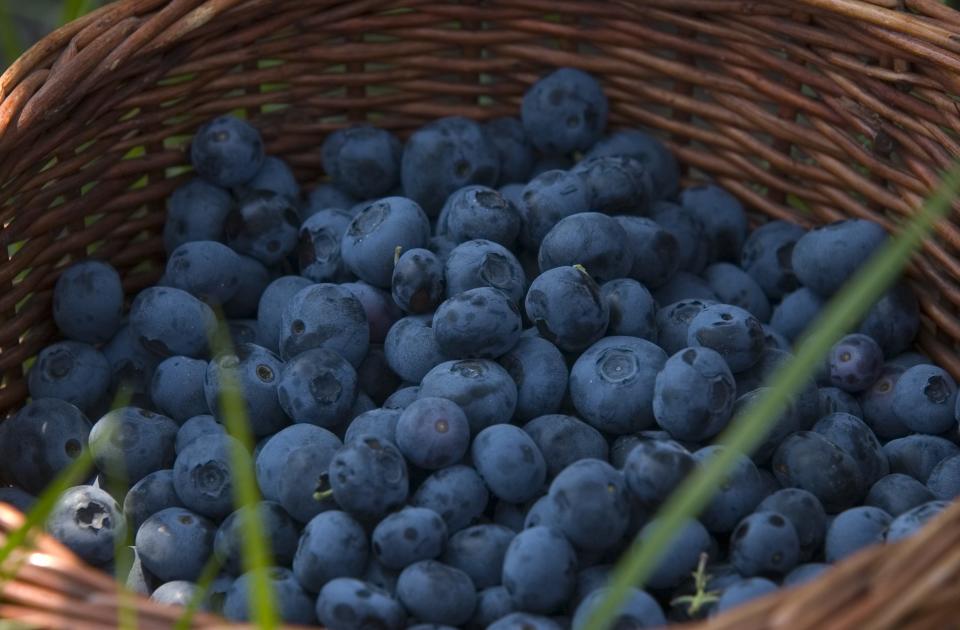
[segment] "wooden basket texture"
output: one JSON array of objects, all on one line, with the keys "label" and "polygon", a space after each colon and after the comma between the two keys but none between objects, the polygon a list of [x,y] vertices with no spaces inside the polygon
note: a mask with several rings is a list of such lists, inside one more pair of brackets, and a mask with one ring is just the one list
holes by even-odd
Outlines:
[{"label": "wooden basket texture", "polygon": [[[7,257],[0,268],[0,412],[10,413],[26,399],[23,365],[56,335],[50,312],[51,289],[66,263],[86,256],[107,259],[121,271],[129,295],[159,277],[165,197],[186,178],[188,136],[204,119],[240,109],[262,130],[269,152],[287,158],[303,182],[316,183],[322,176],[318,147],[328,131],[363,120],[406,134],[436,116],[463,115],[479,119],[517,113],[524,88],[550,67],[575,65],[600,77],[611,100],[611,125],[648,127],[664,137],[686,167],[686,180],[711,177],[741,198],[755,214],[812,224],[848,217],[872,218],[891,230],[916,208],[960,150],[960,15],[937,0],[581,0],[498,0],[447,2],[428,0],[120,0],[54,32],[22,56],[0,78],[0,237]],[[773,595],[694,627],[706,629],[939,629],[960,627],[960,508],[957,504],[911,541],[865,550],[812,584]],[[44,537],[0,588],[0,616],[45,627],[78,629],[116,627],[118,599],[110,578],[84,566],[62,546]],[[921,349],[960,378],[960,221],[942,223],[908,272],[922,304]],[[141,628],[170,627],[177,611],[136,599]],[[3,532],[18,524],[19,513],[3,507],[0,517]],[[196,625],[210,628],[224,622],[204,615]]]}]

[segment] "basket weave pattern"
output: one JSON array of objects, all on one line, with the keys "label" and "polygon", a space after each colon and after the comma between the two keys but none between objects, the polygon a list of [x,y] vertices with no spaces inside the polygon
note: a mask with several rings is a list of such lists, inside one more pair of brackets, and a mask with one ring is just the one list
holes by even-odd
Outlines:
[{"label": "basket weave pattern", "polygon": [[[661,133],[687,168],[685,179],[715,178],[757,213],[809,225],[849,217],[872,218],[891,230],[916,208],[960,150],[960,15],[935,0],[632,0],[611,1],[543,0],[438,2],[429,0],[332,2],[320,0],[121,0],[56,31],[22,56],[0,79],[0,237],[8,256],[0,268],[0,412],[9,413],[25,400],[24,363],[56,336],[49,303],[58,272],[71,261],[86,256],[107,259],[121,271],[128,294],[156,280],[161,271],[164,198],[186,179],[188,133],[212,116],[240,108],[261,129],[269,152],[287,158],[305,184],[322,178],[318,147],[328,131],[363,120],[406,134],[436,116],[462,115],[480,119],[517,113],[523,90],[550,66],[576,66],[600,76],[611,102],[611,125],[648,127]],[[757,602],[709,624],[709,628],[894,628],[911,619],[918,628],[945,628],[960,615],[960,509],[941,518],[938,534],[862,554],[813,586]],[[919,347],[959,378],[960,225],[955,218],[942,224],[909,271],[923,309]],[[4,587],[0,617],[41,606],[12,592]],[[88,597],[62,582],[62,598]],[[91,595],[108,609],[110,594]],[[98,594],[107,584],[90,582],[87,588]]]}]

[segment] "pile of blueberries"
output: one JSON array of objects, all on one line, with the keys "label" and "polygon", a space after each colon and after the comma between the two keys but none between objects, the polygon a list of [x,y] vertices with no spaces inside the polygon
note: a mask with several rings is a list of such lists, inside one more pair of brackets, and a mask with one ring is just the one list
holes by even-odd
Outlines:
[{"label": "pile of blueberries", "polygon": [[[159,602],[182,605],[196,593],[198,575],[212,557],[223,567],[202,605],[233,620],[249,619],[250,607],[240,531],[244,512],[234,510],[232,457],[251,462],[263,500],[257,506],[273,551],[270,575],[284,620],[346,630],[357,628],[581,629],[605,593],[613,562],[648,529],[659,506],[686,475],[724,448],[711,442],[755,398],[824,305],[888,236],[868,220],[847,220],[810,230],[779,220],[750,229],[742,203],[715,183],[681,188],[677,161],[663,143],[639,129],[605,132],[609,105],[599,83],[584,71],[554,70],[527,90],[520,117],[477,122],[455,116],[430,122],[402,142],[388,130],[359,125],[329,134],[319,151],[329,179],[304,196],[285,161],[266,155],[258,130],[237,117],[219,117],[198,129],[189,153],[197,176],[171,194],[163,237],[169,257],[160,282],[139,292],[126,309],[119,274],[104,261],[80,260],[64,271],[54,289],[53,316],[64,339],[43,349],[28,375],[31,402],[0,426],[0,469],[13,486],[0,489],[0,498],[23,507],[90,444],[97,476],[61,495],[46,529],[91,564],[111,570],[116,542],[130,535],[137,555],[125,583]],[[910,348],[920,325],[917,298],[905,283],[888,290],[792,401],[754,454],[738,454],[735,468],[698,519],[686,521],[644,590],[632,589],[620,619],[629,628],[718,614],[754,597],[814,578],[831,564],[867,546],[909,537],[960,493],[957,383],[948,373]],[[224,427],[229,391],[238,391],[257,447],[246,450]]]}]

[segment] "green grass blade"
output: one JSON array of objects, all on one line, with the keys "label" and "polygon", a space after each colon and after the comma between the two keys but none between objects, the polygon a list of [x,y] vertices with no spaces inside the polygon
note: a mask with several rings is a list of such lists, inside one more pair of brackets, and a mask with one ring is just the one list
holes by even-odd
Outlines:
[{"label": "green grass blade", "polygon": [[[229,369],[223,369],[219,371],[222,393],[220,402],[223,421],[227,432],[239,442],[241,447],[231,451],[231,472],[235,506],[244,510],[240,517],[244,569],[251,574],[249,599],[252,619],[259,628],[271,630],[279,626],[279,617],[275,595],[268,571],[272,564],[272,555],[259,510],[253,508],[261,499],[250,455],[254,444],[245,402],[235,372]],[[211,344],[214,356],[227,352],[233,352],[228,325],[222,317],[218,317],[219,325]]]},{"label": "green grass blade", "polygon": [[3,53],[5,63],[8,65],[13,63],[22,53],[24,49],[23,42],[8,5],[8,0],[0,0],[0,47]]},{"label": "green grass blade", "polygon": [[669,498],[656,516],[656,520],[643,543],[636,541],[615,567],[607,594],[591,615],[585,627],[595,630],[607,630],[616,617],[631,587],[642,585],[651,574],[685,519],[694,517],[702,511],[731,468],[738,454],[750,452],[763,441],[771,425],[784,409],[788,401],[814,372],[833,344],[858,322],[892,282],[899,277],[913,252],[919,248],[937,221],[949,213],[952,201],[960,190],[960,165],[955,165],[945,176],[941,184],[916,215],[869,260],[826,307],[810,332],[797,344],[794,358],[778,368],[771,377],[769,389],[724,431],[718,440],[727,446],[694,472]]},{"label": "green grass blade", "polygon": [[91,0],[64,0],[61,20],[61,24],[65,24],[74,20],[82,16],[91,11],[94,7],[94,2]]}]

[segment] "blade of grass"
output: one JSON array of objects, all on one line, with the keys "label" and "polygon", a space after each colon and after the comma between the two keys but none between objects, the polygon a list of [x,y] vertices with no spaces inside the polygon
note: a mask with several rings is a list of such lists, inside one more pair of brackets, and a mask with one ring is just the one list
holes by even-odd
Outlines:
[{"label": "blade of grass", "polygon": [[607,630],[621,609],[631,587],[641,586],[653,571],[685,519],[694,517],[702,511],[731,468],[739,453],[749,453],[762,442],[775,419],[779,417],[791,396],[795,395],[814,372],[833,344],[857,323],[887,288],[899,277],[912,254],[930,233],[936,221],[947,215],[960,188],[960,164],[956,164],[945,176],[941,184],[916,215],[869,260],[826,307],[810,331],[798,344],[794,358],[779,367],[772,376],[767,391],[723,432],[718,441],[726,446],[690,476],[668,499],[657,514],[652,528],[643,542],[637,540],[617,564],[611,577],[609,590],[588,619],[585,627],[594,630]]},{"label": "blade of grass", "polygon": [[20,55],[23,51],[24,47],[22,39],[15,23],[8,4],[8,0],[0,0],[0,46],[2,49],[6,65],[12,64]]},{"label": "blade of grass", "polygon": [[[272,565],[272,555],[259,510],[254,507],[261,499],[250,455],[253,449],[253,438],[245,403],[235,371],[230,369],[220,369],[221,392],[220,402],[223,421],[229,435],[236,439],[240,446],[231,450],[231,467],[232,485],[236,507],[243,510],[240,518],[244,569],[251,574],[249,599],[252,619],[258,628],[271,630],[279,626],[276,598],[269,575],[269,569]],[[218,312],[218,325],[211,341],[214,356],[233,352],[228,326],[222,314]]]}]

